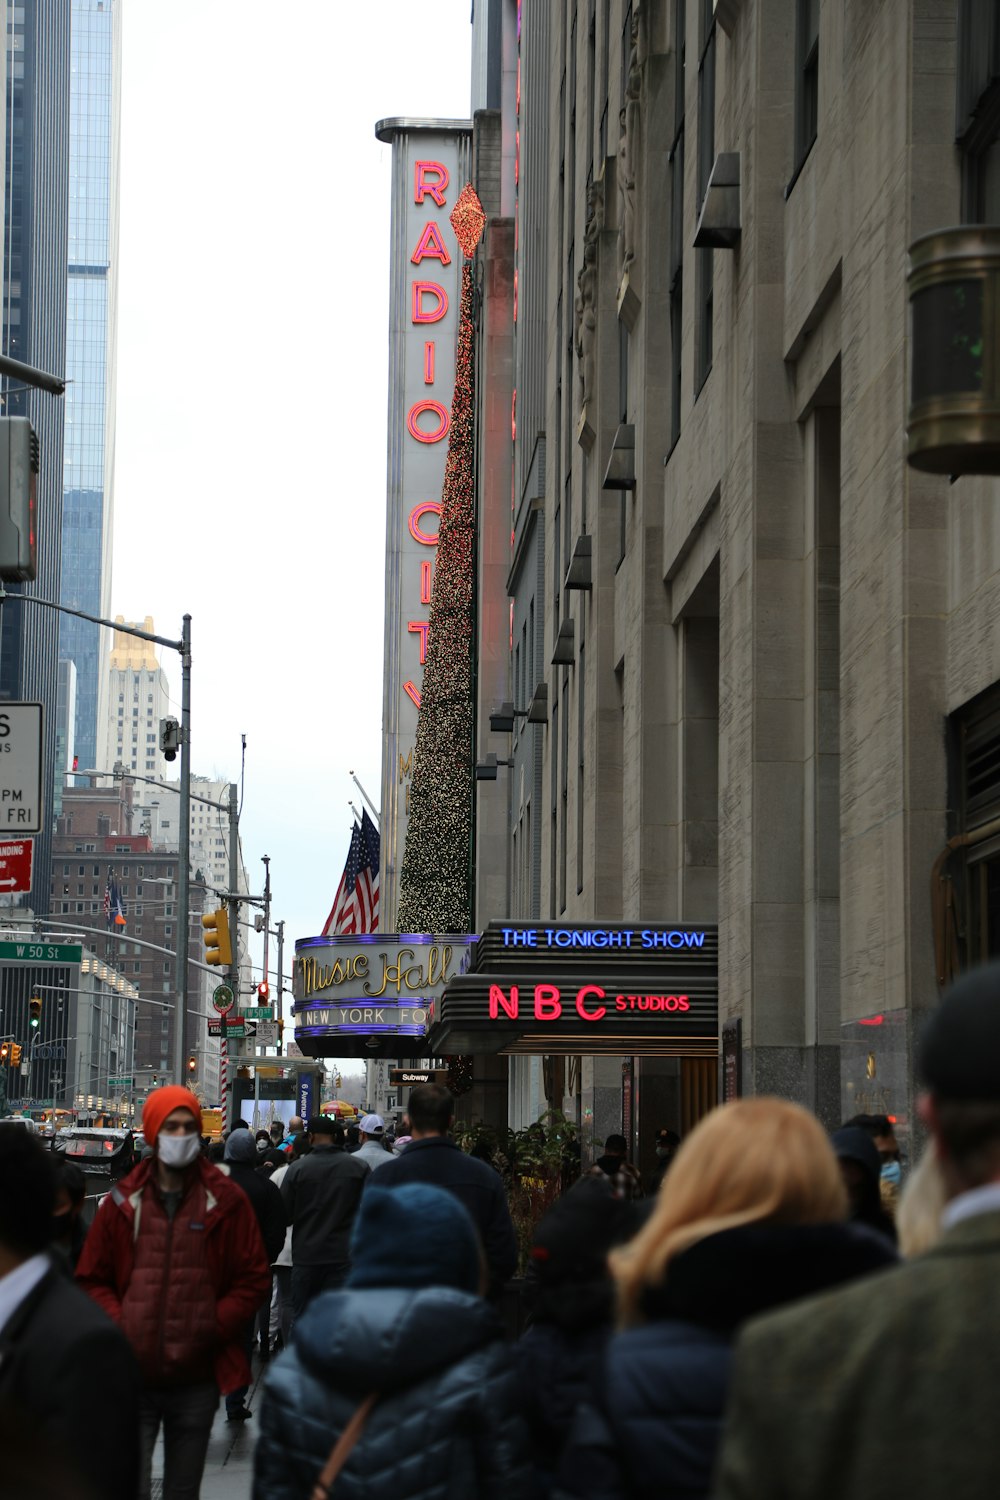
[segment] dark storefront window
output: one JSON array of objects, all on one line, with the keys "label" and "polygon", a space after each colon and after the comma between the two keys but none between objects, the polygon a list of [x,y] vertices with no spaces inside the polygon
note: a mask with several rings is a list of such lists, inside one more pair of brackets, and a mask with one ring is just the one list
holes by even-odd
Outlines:
[{"label": "dark storefront window", "polygon": [[938,879],[933,882],[935,947],[939,982],[948,982],[958,971],[1000,956],[1000,688],[991,688],[956,712],[949,720],[951,846],[938,857]]}]

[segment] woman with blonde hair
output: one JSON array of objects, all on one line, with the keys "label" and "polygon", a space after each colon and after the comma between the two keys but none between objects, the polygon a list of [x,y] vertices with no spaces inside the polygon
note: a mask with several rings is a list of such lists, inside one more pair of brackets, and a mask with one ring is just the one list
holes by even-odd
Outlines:
[{"label": "woman with blonde hair", "polygon": [[584,1500],[671,1496],[671,1500],[692,1500],[707,1495],[725,1407],[734,1338],[746,1319],[893,1264],[896,1252],[882,1238],[846,1221],[847,1199],[840,1171],[826,1133],[812,1114],[786,1100],[758,1098],[726,1104],[703,1119],[680,1148],[645,1225],[629,1244],[611,1253],[609,1261],[617,1288],[620,1331],[610,1344],[593,1405],[580,1410],[560,1472],[557,1494]]}]

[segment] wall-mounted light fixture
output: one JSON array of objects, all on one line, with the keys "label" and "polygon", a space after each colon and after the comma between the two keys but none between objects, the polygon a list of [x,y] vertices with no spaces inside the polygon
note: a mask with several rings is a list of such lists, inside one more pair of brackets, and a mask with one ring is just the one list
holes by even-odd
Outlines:
[{"label": "wall-mounted light fixture", "polygon": [[510,759],[498,759],[495,754],[489,753],[484,761],[475,763],[475,780],[496,780],[498,776],[498,768],[502,766],[511,767],[514,762]]}]

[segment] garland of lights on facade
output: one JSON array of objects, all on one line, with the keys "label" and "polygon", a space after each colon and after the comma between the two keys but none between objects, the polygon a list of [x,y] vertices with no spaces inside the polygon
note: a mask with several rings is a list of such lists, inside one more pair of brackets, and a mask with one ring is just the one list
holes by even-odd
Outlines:
[{"label": "garland of lights on facade", "polygon": [[[464,255],[454,389],[436,560],[429,615],[427,658],[421,693],[406,844],[400,873],[398,917],[400,931],[445,933],[467,931],[472,919],[471,858],[473,719],[474,568],[475,564],[474,495],[475,422],[474,283],[471,261],[487,220],[475,190],[467,183],[449,217]],[[472,1058],[459,1055],[447,1057],[449,1090],[458,1097],[473,1085]]]},{"label": "garland of lights on facade", "polygon": [[418,722],[407,834],[400,876],[398,922],[400,932],[461,932],[469,929],[471,901],[470,873],[473,771],[474,511],[474,287],[471,263],[463,264],[455,379],[437,551],[430,606],[427,656]]}]

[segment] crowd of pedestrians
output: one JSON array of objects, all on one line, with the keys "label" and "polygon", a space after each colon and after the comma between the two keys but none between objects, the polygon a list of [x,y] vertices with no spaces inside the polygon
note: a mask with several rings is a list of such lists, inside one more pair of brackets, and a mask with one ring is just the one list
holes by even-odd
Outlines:
[{"label": "crowd of pedestrians", "polygon": [[[157,1089],[144,1106],[145,1157],[106,1197],[84,1237],[82,1173],[17,1126],[0,1126],[0,1493],[15,1500],[148,1500],[155,1442],[162,1439],[164,1500],[196,1500],[220,1396],[231,1423],[257,1418],[252,1500],[640,1500],[898,1500],[986,1500],[1000,1493],[1000,1450],[991,1433],[1000,1316],[1000,964],[973,972],[953,987],[929,1022],[919,1054],[927,1154],[905,1179],[891,1119],[857,1115],[830,1135],[806,1109],[776,1098],[741,1099],[710,1112],[682,1141],[665,1127],[655,1133],[656,1167],[642,1179],[618,1135],[535,1226],[526,1273],[528,1329],[515,1341],[500,1299],[517,1267],[518,1245],[500,1172],[453,1142],[453,1098],[436,1084],[412,1090],[406,1143],[392,1143],[378,1114],[362,1118],[356,1142],[325,1116],[254,1135],[240,1121],[216,1164],[203,1152],[199,1101],[180,1086]],[[248,1405],[253,1347],[271,1363],[253,1413]]]}]

